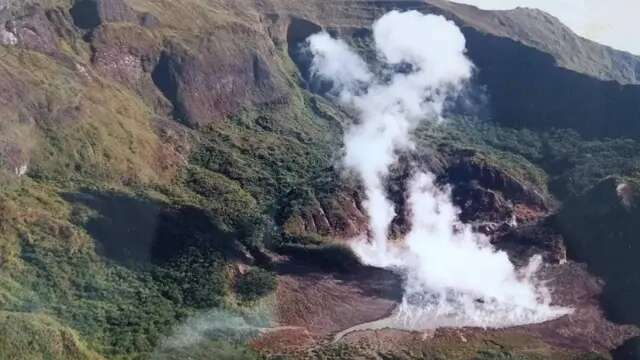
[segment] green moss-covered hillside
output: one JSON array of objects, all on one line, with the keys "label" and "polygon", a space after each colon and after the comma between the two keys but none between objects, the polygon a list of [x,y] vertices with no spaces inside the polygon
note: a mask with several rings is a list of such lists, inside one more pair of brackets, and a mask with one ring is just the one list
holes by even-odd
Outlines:
[{"label": "green moss-covered hillside", "polygon": [[[0,12],[0,346],[2,359],[183,359],[187,358],[252,359],[260,356],[244,345],[259,327],[268,325],[277,284],[268,253],[274,251],[310,257],[331,270],[347,271],[357,260],[346,248],[327,243],[329,239],[359,232],[366,221],[357,207],[357,185],[340,176],[339,160],[342,132],[349,115],[320,96],[305,90],[301,71],[291,59],[286,10],[255,6],[251,1],[160,0],[53,0],[45,1],[10,1]],[[584,138],[574,131],[513,129],[474,119],[458,119],[443,124],[427,124],[416,133],[418,146],[415,158],[428,157],[441,175],[461,153],[474,166],[494,169],[518,185],[523,196],[539,195],[543,203],[578,199],[608,175],[638,178],[639,143],[635,140]],[[176,337],[181,325],[196,323],[201,316],[235,324],[227,329],[204,329],[195,342],[182,346]],[[474,343],[470,351],[481,359],[523,358],[520,350],[485,349]],[[309,220],[319,205],[328,223],[324,228]],[[324,358],[339,358],[341,349],[328,347]],[[435,355],[450,354],[448,347]]]}]

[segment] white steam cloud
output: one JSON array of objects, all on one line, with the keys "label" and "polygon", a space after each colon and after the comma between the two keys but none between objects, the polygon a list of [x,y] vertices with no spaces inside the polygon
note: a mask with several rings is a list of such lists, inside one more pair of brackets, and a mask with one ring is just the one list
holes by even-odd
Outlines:
[{"label": "white steam cloud", "polygon": [[412,150],[412,133],[421,120],[441,120],[446,103],[460,92],[473,73],[473,65],[465,54],[465,38],[457,25],[441,16],[424,15],[416,11],[403,12],[391,11],[374,23],[373,32],[378,59],[393,71],[382,79],[375,76],[362,58],[343,41],[324,33],[312,35],[307,41],[313,58],[311,71],[314,76],[333,82],[333,89],[341,101],[358,112],[360,121],[347,131],[345,137],[345,165],[359,174],[366,190],[365,206],[370,220],[370,238],[355,243],[354,248],[365,262],[378,266],[403,268],[407,274],[405,297],[394,326],[413,329],[443,326],[473,326],[498,327],[540,322],[566,314],[568,310],[549,306],[550,299],[544,287],[535,281],[534,274],[541,259],[534,258],[528,268],[517,271],[504,252],[494,251],[487,238],[458,221],[458,211],[452,203],[449,190],[436,187],[432,174],[420,173],[410,182],[409,203],[412,215],[412,229],[402,242],[392,242],[388,239],[390,224],[396,215],[392,201],[388,198],[384,185],[390,168],[397,160],[398,152]]}]

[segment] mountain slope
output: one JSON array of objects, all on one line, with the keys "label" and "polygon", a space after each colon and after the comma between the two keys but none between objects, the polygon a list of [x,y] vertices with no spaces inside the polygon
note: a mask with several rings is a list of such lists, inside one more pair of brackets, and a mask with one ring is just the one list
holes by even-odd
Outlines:
[{"label": "mountain slope", "polygon": [[486,33],[509,38],[540,50],[553,56],[558,66],[599,79],[607,81],[612,80],[624,85],[633,84],[638,84],[640,79],[640,58],[629,53],[607,47],[576,35],[556,18],[540,10],[525,8],[517,8],[513,10],[499,11],[484,11],[471,6],[466,6],[444,1],[433,0],[428,2],[453,14],[469,26]]},{"label": "mountain slope", "polygon": [[637,137],[640,133],[637,120],[640,115],[640,108],[636,100],[640,95],[638,81],[639,57],[603,46],[577,36],[556,19],[540,11],[525,9],[509,11],[483,11],[471,6],[450,3],[446,1],[399,1],[337,2],[329,5],[311,1],[300,4],[283,1],[266,2],[264,11],[277,13],[281,11],[342,35],[364,37],[368,34],[367,28],[382,12],[394,9],[414,9],[444,15],[457,22],[465,34],[470,57],[477,66],[476,84],[485,88],[490,102],[488,108],[489,116],[496,121],[511,126],[545,128],[571,128],[588,137]]},{"label": "mountain slope", "polygon": [[[292,325],[307,316],[322,330],[322,295],[334,300],[346,291],[352,299],[374,305],[352,318],[369,321],[384,315],[397,296],[396,277],[380,270],[391,286],[353,288],[375,272],[360,266],[349,249],[335,242],[365,233],[367,219],[362,208],[363,195],[356,180],[343,176],[338,162],[343,130],[352,120],[348,112],[313,91],[306,81],[308,63],[298,50],[308,35],[325,29],[370,52],[370,23],[394,7],[440,13],[460,23],[467,38],[469,55],[479,68],[473,89],[485,87],[490,101],[476,105],[487,108],[494,122],[455,115],[457,122],[418,129],[418,151],[404,156],[434,170],[444,182],[455,184],[454,196],[466,220],[501,236],[519,252],[543,251],[551,263],[564,261],[562,237],[521,236],[517,228],[500,234],[512,217],[534,229],[565,199],[579,196],[608,175],[638,176],[638,145],[634,140],[600,139],[605,136],[637,137],[637,58],[579,39],[550,16],[534,11],[486,12],[441,1],[149,0],[68,0],[22,1],[0,0],[0,308],[4,327],[16,334],[40,334],[35,347],[52,358],[179,358],[190,351],[242,359],[258,356],[244,345],[257,328],[273,325],[272,302],[300,299],[289,291],[299,286],[313,295],[318,285],[322,294],[309,305],[280,302],[275,308],[301,310],[291,315]],[[570,358],[593,350],[602,353],[634,333],[634,329],[612,325],[599,313],[597,302],[588,302],[596,339],[608,328],[611,335],[592,349],[583,341],[574,348],[554,339],[555,333],[543,327],[535,336],[536,352],[526,348],[532,334],[479,334],[464,351],[456,351],[460,343],[445,332],[442,353],[469,356],[499,351],[500,346],[486,345],[490,338],[506,346],[503,356],[557,354]],[[208,328],[194,349],[176,346],[180,324],[199,323],[201,317],[234,324],[251,334]],[[409,174],[399,165],[388,185],[402,214],[402,189]],[[22,343],[0,343],[0,357],[20,358]],[[406,219],[401,216],[394,222],[394,232],[402,233]],[[331,324],[354,324],[331,313]],[[318,356],[340,351],[325,343]],[[595,284],[585,271],[576,271],[584,283]],[[306,276],[316,271],[322,273],[318,284]]]}]

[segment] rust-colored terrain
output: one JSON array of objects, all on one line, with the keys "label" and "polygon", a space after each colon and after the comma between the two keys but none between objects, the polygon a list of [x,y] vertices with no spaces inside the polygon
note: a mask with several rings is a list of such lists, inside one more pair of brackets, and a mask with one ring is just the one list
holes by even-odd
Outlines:
[{"label": "rust-colored terrain", "polygon": [[[640,292],[637,238],[640,228],[640,106],[640,58],[578,37],[555,18],[538,10],[485,11],[441,0],[0,0],[0,358],[5,359],[358,359],[604,359],[637,359]],[[415,131],[415,148],[402,154],[386,182],[387,190],[397,209],[390,236],[400,240],[409,227],[406,188],[413,169],[428,169],[442,186],[450,186],[462,220],[488,236],[497,248],[507,251],[513,263],[522,267],[533,254],[541,254],[555,304],[573,307],[573,314],[546,323],[506,329],[440,329],[424,333],[390,329],[341,332],[391,315],[402,298],[402,273],[362,265],[347,246],[351,238],[368,236],[363,187],[341,166],[342,138],[355,116],[312,83],[303,44],[308,36],[323,30],[345,41],[375,66],[371,24],[389,10],[412,10],[442,15],[458,24],[465,36],[468,56],[476,68],[464,102],[441,124],[424,123]],[[213,309],[241,322],[224,321],[232,330],[204,324],[182,343],[179,331]],[[255,320],[253,311],[265,311],[270,324]]]}]

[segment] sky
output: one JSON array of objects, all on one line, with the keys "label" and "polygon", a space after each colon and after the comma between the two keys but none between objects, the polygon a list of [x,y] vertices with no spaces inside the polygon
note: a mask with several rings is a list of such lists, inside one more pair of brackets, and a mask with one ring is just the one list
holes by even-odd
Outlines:
[{"label": "sky", "polygon": [[606,45],[640,55],[640,0],[452,0],[456,2],[474,5],[484,9],[511,9],[519,6],[524,7],[538,8],[555,16],[581,36]]}]

